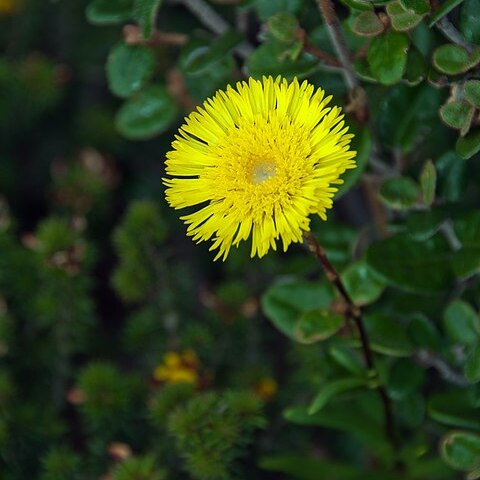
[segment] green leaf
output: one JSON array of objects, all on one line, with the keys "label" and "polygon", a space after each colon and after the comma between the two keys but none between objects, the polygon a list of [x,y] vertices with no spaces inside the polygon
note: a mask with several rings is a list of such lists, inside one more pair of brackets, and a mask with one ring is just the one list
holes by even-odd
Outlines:
[{"label": "green leaf", "polygon": [[411,10],[406,9],[399,0],[397,0],[386,5],[386,10],[391,20],[392,26],[395,30],[400,31],[407,31],[412,29],[420,23],[423,17]]},{"label": "green leaf", "polygon": [[469,471],[478,468],[480,465],[480,437],[479,435],[464,431],[453,431],[444,436],[440,443],[440,453],[443,460],[454,469],[462,471]]},{"label": "green leaf", "polygon": [[441,338],[439,332],[431,321],[423,314],[417,313],[412,316],[407,328],[407,335],[415,347],[432,351],[437,351],[441,343]]},{"label": "green leaf", "polygon": [[461,101],[443,104],[439,112],[441,118],[444,123],[452,128],[460,130],[464,136],[470,127],[473,118],[474,108],[465,102]]},{"label": "green leaf", "polygon": [[198,49],[196,55],[190,55],[189,62],[184,64],[185,69],[187,74],[201,74],[213,66],[217,62],[223,58],[237,46],[243,39],[243,35],[235,30],[230,30],[216,39],[207,49]]},{"label": "green leaf", "polygon": [[452,44],[449,44],[438,47],[434,52],[433,57],[433,64],[438,71],[451,75],[455,75],[466,72],[475,66],[480,62],[480,48],[475,49],[470,53],[464,48],[460,46]]},{"label": "green leaf", "polygon": [[89,22],[95,25],[112,25],[119,24],[131,19],[133,14],[133,0],[92,0],[88,5],[86,9],[86,17]]},{"label": "green leaf", "polygon": [[424,241],[430,238],[436,234],[448,215],[441,208],[429,211],[416,211],[412,212],[408,215],[406,224],[409,235],[416,241]]},{"label": "green leaf", "polygon": [[329,309],[323,308],[322,309],[310,310],[300,315],[300,316],[296,321],[296,325],[294,329],[294,339],[302,343],[308,344],[327,339],[341,329],[344,324],[345,320],[343,316],[332,312]]},{"label": "green leaf", "polygon": [[428,0],[400,0],[401,3],[404,8],[408,10],[412,10],[414,12],[419,15],[423,15],[429,13],[430,9],[430,1]]},{"label": "green leaf", "polygon": [[455,252],[453,257],[452,264],[456,275],[462,278],[467,278],[479,272],[480,270],[480,210],[474,210],[456,218],[454,222],[454,230],[462,246],[462,248]]},{"label": "green leaf", "polygon": [[289,55],[285,48],[285,44],[271,40],[268,40],[255,50],[246,61],[246,65],[251,76],[255,78],[260,78],[264,75],[266,76],[270,75],[274,77],[281,75],[291,81],[295,76],[302,79],[313,73],[318,67],[318,61],[305,55],[301,55],[298,59],[293,60]]},{"label": "green leaf", "polygon": [[[333,298],[331,287],[321,283],[296,282],[277,285],[270,288],[262,297],[261,303],[264,314],[268,317],[279,330],[290,338],[298,341],[298,324],[303,315],[308,312],[317,311],[328,308]],[[308,323],[308,315],[303,318],[305,334]],[[318,317],[314,320],[318,322]],[[331,319],[326,321],[330,323]]]},{"label": "green leaf", "polygon": [[470,104],[476,108],[480,108],[480,80],[468,80],[464,85],[464,94],[465,100],[467,100]]},{"label": "green leaf", "polygon": [[461,8],[460,17],[460,30],[466,40],[474,44],[479,45],[480,43],[480,16],[477,14],[480,10],[480,0],[465,0]]},{"label": "green leaf", "polygon": [[154,56],[150,49],[140,46],[121,44],[117,44],[109,55],[106,66],[107,78],[111,91],[117,96],[125,98],[140,90],[146,83],[152,75],[156,64]]},{"label": "green leaf", "polygon": [[333,380],[323,385],[320,391],[311,403],[308,409],[308,413],[311,415],[316,413],[322,409],[329,401],[338,395],[343,393],[367,385],[367,378],[349,377],[351,378],[346,378]]},{"label": "green leaf", "polygon": [[353,32],[358,35],[363,36],[374,36],[378,35],[384,31],[385,27],[384,25],[374,11],[364,11],[357,16],[354,20],[351,27]]},{"label": "green leaf", "polygon": [[467,134],[466,136],[458,138],[456,145],[456,151],[462,158],[467,159],[472,157],[477,154],[480,150],[480,130],[477,129]]},{"label": "green leaf", "polygon": [[407,427],[414,429],[419,428],[422,424],[425,417],[426,403],[422,394],[416,392],[403,397],[402,399],[395,402],[395,409],[402,422],[406,424]]},{"label": "green leaf", "polygon": [[387,284],[415,292],[438,292],[449,288],[454,280],[449,262],[451,254],[449,246],[443,237],[437,235],[423,242],[417,242],[411,239],[408,234],[402,233],[372,244],[367,251],[367,263]]},{"label": "green leaf", "polygon": [[385,289],[385,285],[381,282],[373,275],[365,261],[358,261],[348,266],[342,273],[341,278],[347,291],[355,304],[360,306],[369,304],[377,300]]},{"label": "green leaf", "polygon": [[155,23],[160,6],[161,6],[162,0],[134,0],[134,8],[133,10],[134,18],[141,28],[144,39],[148,40],[152,35],[154,31],[155,27]]},{"label": "green leaf", "polygon": [[368,165],[372,150],[372,135],[369,129],[364,127],[357,127],[351,124],[349,133],[352,133],[356,136],[352,139],[351,148],[357,152],[355,159],[357,167],[354,169],[347,170],[342,176],[343,184],[339,185],[338,191],[335,195],[335,199],[337,200],[343,196],[350,188],[356,184]]},{"label": "green leaf", "polygon": [[440,423],[451,426],[480,430],[479,410],[472,407],[467,393],[465,389],[451,389],[450,391],[433,395],[429,400],[427,406],[427,412],[433,419]]},{"label": "green leaf", "polygon": [[381,83],[385,85],[391,85],[398,82],[401,79],[406,68],[407,58],[407,53],[409,45],[409,40],[406,34],[397,32],[393,30],[389,30],[383,34],[374,38],[371,43],[368,50],[367,58],[371,73]]},{"label": "green leaf", "polygon": [[364,315],[364,322],[371,344],[373,350],[381,354],[398,357],[409,356],[412,352],[412,345],[404,330],[398,323],[388,316],[379,314]]},{"label": "green leaf", "polygon": [[424,165],[421,172],[420,177],[420,182],[423,199],[423,203],[430,208],[435,198],[435,193],[437,176],[435,167],[432,161],[428,160]]},{"label": "green leaf", "polygon": [[390,367],[387,385],[389,396],[394,400],[401,400],[419,390],[424,382],[425,378],[425,371],[410,359],[399,359]]},{"label": "green leaf", "polygon": [[349,347],[341,343],[336,343],[338,344],[331,345],[329,349],[329,353],[336,362],[345,369],[349,372],[354,374],[358,376],[366,373],[365,367],[362,363],[356,351]]},{"label": "green leaf", "polygon": [[443,325],[446,333],[453,342],[466,345],[476,344],[480,339],[480,319],[477,312],[465,301],[457,299],[451,302],[444,311],[443,318]]},{"label": "green leaf", "polygon": [[427,75],[427,66],[423,55],[417,48],[412,45],[410,49],[408,54],[406,70],[403,79],[408,85],[413,86],[418,85]]},{"label": "green leaf", "polygon": [[295,14],[299,13],[303,4],[301,0],[256,0],[254,5],[257,10],[259,16],[261,21],[266,21],[275,14],[279,12],[289,12]]},{"label": "green leaf", "polygon": [[463,0],[447,0],[443,2],[430,18],[429,27],[431,27],[438,21],[446,15],[452,10],[463,2]]},{"label": "green leaf", "polygon": [[480,343],[478,343],[473,346],[467,357],[466,362],[464,368],[464,374],[468,381],[472,383],[476,383],[480,381]]},{"label": "green leaf", "polygon": [[448,151],[435,161],[438,177],[438,186],[439,196],[447,201],[454,202],[458,201],[463,198],[465,189],[468,181],[467,176],[467,162],[462,159],[456,152]]},{"label": "green leaf", "polygon": [[117,114],[116,123],[118,130],[127,138],[134,140],[141,140],[151,138],[165,131],[171,126],[177,115],[177,106],[167,91],[165,87],[158,85],[151,86],[130,98],[121,108]]},{"label": "green leaf", "polygon": [[383,409],[376,392],[360,390],[353,390],[350,395],[341,396],[313,415],[309,414],[306,408],[302,407],[291,408],[285,411],[284,415],[287,420],[301,425],[320,426],[348,432],[367,444],[378,454],[389,457],[391,453],[391,448],[385,440],[385,435],[383,421]]},{"label": "green leaf", "polygon": [[435,143],[438,144],[438,135],[444,135],[444,131],[440,130],[439,127],[446,130],[438,120],[438,110],[444,101],[444,92],[427,84],[413,88],[403,85],[398,85],[388,90],[383,96],[376,119],[376,123],[381,141],[387,145],[398,148],[405,154],[414,148],[419,149],[430,136],[434,135]]},{"label": "green leaf", "polygon": [[466,279],[476,274],[480,273],[480,247],[473,247],[465,246],[453,253],[452,264],[454,272],[456,276],[462,279]]},{"label": "green leaf", "polygon": [[417,183],[408,177],[397,177],[388,179],[380,186],[379,193],[380,199],[390,208],[399,210],[411,208],[416,204],[420,196],[420,189]]},{"label": "green leaf", "polygon": [[297,18],[292,14],[288,12],[279,12],[273,16],[268,19],[267,25],[270,32],[273,37],[277,40],[284,43],[290,44],[294,42],[296,38],[296,33],[299,26]]}]

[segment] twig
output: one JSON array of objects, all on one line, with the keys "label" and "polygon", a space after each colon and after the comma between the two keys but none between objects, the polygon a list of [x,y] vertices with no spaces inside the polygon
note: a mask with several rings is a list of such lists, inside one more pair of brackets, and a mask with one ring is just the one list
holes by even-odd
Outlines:
[{"label": "twig", "polygon": [[462,246],[462,244],[458,238],[453,228],[452,220],[447,220],[439,227],[439,231],[443,234],[449,245],[452,251],[458,251]]},{"label": "twig", "polygon": [[302,42],[304,51],[312,55],[321,60],[326,64],[330,66],[336,67],[340,67],[342,66],[339,60],[332,55],[319,48],[314,45],[309,41],[305,31],[303,28],[298,28],[296,32],[296,38]]},{"label": "twig", "polygon": [[469,385],[469,383],[461,374],[456,371],[448,364],[443,360],[426,350],[420,350],[415,356],[416,360],[423,366],[433,368],[439,372],[443,379],[453,384],[464,387]]},{"label": "twig", "polygon": [[343,74],[347,85],[350,90],[352,90],[360,86],[358,79],[356,76],[348,49],[340,27],[340,23],[336,14],[331,0],[316,0],[320,12],[325,22],[330,39],[338,57],[339,61],[343,68]]},{"label": "twig", "polygon": [[[216,34],[221,35],[233,28],[230,24],[207,3],[203,0],[173,0],[173,3],[183,4],[187,9],[197,17],[202,24]],[[235,48],[237,54],[244,59],[249,57],[253,51],[252,47],[245,42],[243,42]]]},{"label": "twig", "polygon": [[149,40],[144,40],[141,30],[137,25],[128,24],[123,27],[123,34],[125,43],[134,45],[139,44],[143,44],[151,46],[164,44],[167,45],[171,45],[182,46],[186,44],[188,40],[188,35],[180,33],[155,31]]},{"label": "twig", "polygon": [[[338,273],[329,260],[325,251],[314,236],[312,232],[304,232],[304,238],[311,253],[315,256],[322,266],[328,278],[336,288],[345,303],[347,316],[353,320],[359,333],[363,355],[368,369],[375,372],[375,367],[371,348],[367,333],[364,326],[361,311],[359,307],[355,305],[347,291]],[[393,413],[390,400],[383,386],[379,385],[377,390],[380,396],[384,410],[386,435],[392,446],[394,451],[398,451],[398,443],[395,431]]]}]

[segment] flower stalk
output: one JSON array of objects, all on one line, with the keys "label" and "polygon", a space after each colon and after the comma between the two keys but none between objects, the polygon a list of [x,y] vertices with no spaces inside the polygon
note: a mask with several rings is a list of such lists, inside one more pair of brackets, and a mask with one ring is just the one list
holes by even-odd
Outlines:
[{"label": "flower stalk", "polygon": [[[354,323],[358,331],[361,343],[361,347],[367,368],[371,371],[376,372],[372,351],[367,333],[363,322],[361,310],[352,300],[343,283],[339,274],[329,260],[325,251],[312,232],[304,232],[304,238],[309,250],[317,259],[323,268],[329,281],[334,285],[342,298],[346,306],[346,314]],[[395,452],[398,448],[398,442],[395,430],[395,426],[391,402],[383,386],[379,385],[377,389],[383,405],[385,420],[385,429],[386,435]]]}]

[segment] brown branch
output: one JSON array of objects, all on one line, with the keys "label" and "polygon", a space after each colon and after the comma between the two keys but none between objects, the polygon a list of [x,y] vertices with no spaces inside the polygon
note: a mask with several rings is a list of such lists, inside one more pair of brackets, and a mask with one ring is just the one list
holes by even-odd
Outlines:
[{"label": "brown branch", "polygon": [[296,38],[302,42],[304,52],[308,53],[323,61],[327,65],[335,67],[340,67],[342,66],[339,60],[332,55],[315,46],[309,41],[305,31],[303,28],[298,28],[296,34]]},{"label": "brown branch", "polygon": [[[319,243],[312,232],[304,232],[304,238],[310,251],[317,259],[322,266],[328,279],[330,280],[337,290],[345,303],[347,316],[354,322],[359,333],[362,351],[368,369],[375,372],[375,368],[372,350],[370,344],[367,333],[365,329],[360,308],[354,304],[343,283],[338,273],[329,260],[325,251]],[[398,450],[398,443],[395,431],[394,421],[392,408],[390,400],[383,386],[379,385],[377,390],[381,399],[384,410],[386,435],[392,446],[394,452]]]},{"label": "brown branch", "polygon": [[123,27],[123,34],[125,43],[133,45],[137,45],[138,44],[151,46],[160,45],[165,45],[184,46],[188,41],[188,35],[179,33],[171,33],[155,31],[149,40],[144,40],[141,30],[138,26],[132,24],[128,24]]},{"label": "brown branch", "polygon": [[350,55],[341,29],[340,24],[331,0],[316,0],[318,8],[325,22],[330,39],[338,57],[339,61],[343,68],[343,74],[348,87],[348,88],[352,90],[359,87],[359,82],[354,70]]}]

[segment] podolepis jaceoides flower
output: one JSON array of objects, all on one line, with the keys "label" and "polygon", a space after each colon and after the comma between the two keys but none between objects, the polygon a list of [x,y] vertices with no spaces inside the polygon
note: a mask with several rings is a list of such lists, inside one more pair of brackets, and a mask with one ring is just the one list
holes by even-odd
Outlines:
[{"label": "podolepis jaceoides flower", "polygon": [[197,207],[196,211],[180,218],[188,225],[187,233],[197,242],[213,240],[210,250],[219,249],[216,258],[226,258],[231,248],[252,236],[251,256],[262,257],[281,240],[284,252],[292,242],[302,242],[303,232],[310,230],[310,215],[315,214],[326,220],[326,209],[331,209],[337,186],[344,181],[339,177],[348,169],[355,168],[355,152],[349,149],[353,135],[349,134],[339,107],[327,107],[332,97],[325,97],[325,92],[305,81],[300,84],[296,78],[290,83],[280,77],[264,77],[262,81],[251,79],[247,82],[238,82],[235,89],[230,86],[224,91],[220,90],[186,118],[172,144],[172,150],[167,154],[166,171],[171,178],[164,179],[167,201],[173,208]]}]

